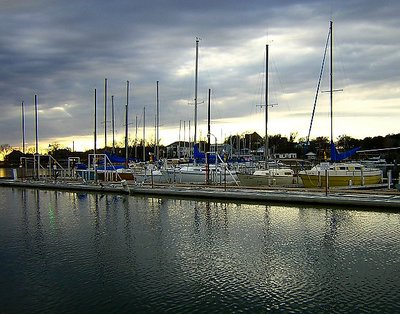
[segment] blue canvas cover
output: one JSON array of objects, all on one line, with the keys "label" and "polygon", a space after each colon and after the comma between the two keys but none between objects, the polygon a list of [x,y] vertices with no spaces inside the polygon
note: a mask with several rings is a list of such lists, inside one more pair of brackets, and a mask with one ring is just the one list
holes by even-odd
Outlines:
[{"label": "blue canvas cover", "polygon": [[331,140],[331,161],[336,162],[341,161],[354,155],[360,148],[361,147],[357,147],[345,152],[341,153],[338,152],[333,142]]},{"label": "blue canvas cover", "polygon": [[[205,163],[207,162],[206,157],[206,153],[200,151],[198,145],[199,144],[194,144],[193,152],[194,156],[194,160],[197,160],[195,161],[201,163]],[[216,162],[216,155],[214,154],[209,154],[208,157],[208,161],[211,165],[212,164]]]}]

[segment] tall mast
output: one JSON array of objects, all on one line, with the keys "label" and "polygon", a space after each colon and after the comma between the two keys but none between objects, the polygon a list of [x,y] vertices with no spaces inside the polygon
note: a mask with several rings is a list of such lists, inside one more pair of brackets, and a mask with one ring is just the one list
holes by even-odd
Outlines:
[{"label": "tall mast", "polygon": [[96,147],[97,135],[96,130],[97,126],[96,123],[97,107],[96,101],[97,99],[97,91],[95,87],[94,92],[94,146],[93,151],[94,149],[94,156],[96,153]]},{"label": "tall mast", "polygon": [[[184,140],[183,140],[184,142],[184,157],[186,157],[186,121],[185,119],[183,123],[184,133],[184,138],[183,136]],[[189,143],[189,147],[190,149],[190,145]]]},{"label": "tall mast", "polygon": [[143,162],[147,161],[146,160],[146,151],[145,147],[146,149],[145,140],[145,106],[143,109]]},{"label": "tall mast", "polygon": [[[210,152],[211,150],[210,145],[211,147],[211,140],[210,142],[211,132],[211,126],[210,128],[211,120],[211,89],[209,89],[208,92],[208,117],[207,122],[208,127],[207,138],[208,142],[207,143],[207,152]],[[206,156],[207,160],[207,164],[208,162],[208,155]],[[217,149],[217,147],[215,147],[215,152]]]},{"label": "tall mast", "polygon": [[96,152],[97,134],[97,130],[96,132],[97,126],[97,91],[95,87],[94,92],[94,144],[93,153],[94,157],[93,159],[94,175],[94,179],[96,183],[97,181],[97,169]]},{"label": "tall mast", "polygon": [[159,120],[159,81],[157,81],[156,100],[156,140],[155,147],[156,149],[155,154],[156,160],[160,159],[159,158]]},{"label": "tall mast", "polygon": [[190,135],[191,134],[190,119],[188,122],[188,146],[190,153],[190,157],[192,157],[193,150],[192,147]]},{"label": "tall mast", "polygon": [[25,153],[25,114],[24,103],[22,100],[21,107],[21,120],[22,138],[22,149],[24,155]]},{"label": "tall mast", "polygon": [[39,179],[40,173],[40,157],[39,152],[38,133],[38,99],[37,95],[34,95],[34,105],[35,125],[35,135],[36,151],[34,157],[34,168],[35,178]]},{"label": "tall mast", "polygon": [[[210,120],[211,122],[211,114],[210,110],[211,106],[210,99],[211,101],[211,89],[209,89],[208,92],[208,106],[207,123],[208,127],[207,131],[207,139],[206,159],[206,184],[210,184],[209,169],[209,165],[210,161],[209,159],[210,155],[207,152],[209,152],[211,151],[210,147],[211,145],[210,141],[211,135]],[[215,147],[215,152],[217,152],[217,147]]]},{"label": "tall mast", "polygon": [[268,66],[268,62],[269,46],[267,43],[266,48],[266,58],[265,65],[266,63],[265,70],[265,149],[264,153],[265,163],[265,167],[267,167],[267,161],[269,157],[269,153],[268,152],[269,148],[268,137],[268,72],[269,74]]},{"label": "tall mast", "polygon": [[111,96],[112,112],[112,152],[115,153],[115,121],[114,104],[114,95]]},{"label": "tall mast", "polygon": [[211,108],[210,102],[211,98],[211,89],[209,89],[208,92],[208,120],[207,118],[208,124],[207,122],[208,128],[207,136],[208,140],[208,145],[207,149],[208,153],[210,151],[210,147],[211,143],[210,142],[211,130],[210,126],[211,120],[211,112],[210,108]]},{"label": "tall mast", "polygon": [[126,90],[126,101],[125,120],[125,167],[128,168],[128,156],[129,158],[128,149],[128,113],[129,95],[129,81],[127,81]]},{"label": "tall mast", "polygon": [[34,101],[35,119],[35,140],[36,154],[39,154],[39,150],[38,133],[38,97],[36,94],[34,97]]},{"label": "tall mast", "polygon": [[137,155],[137,151],[138,135],[138,118],[136,114],[135,119],[135,159],[139,158],[138,157]]},{"label": "tall mast", "polygon": [[105,78],[104,89],[104,141],[105,139],[104,149],[106,149],[107,145],[107,78]]},{"label": "tall mast", "polygon": [[194,107],[195,105],[194,121],[195,125],[194,126],[194,144],[196,144],[197,140],[197,111],[198,101],[197,97],[198,79],[198,49],[199,39],[200,38],[196,37],[196,52],[195,71],[195,88],[194,103],[195,101]]},{"label": "tall mast", "polygon": [[180,154],[181,138],[181,132],[182,124],[182,120],[180,120],[179,129],[178,145],[177,153],[177,157],[180,158]]},{"label": "tall mast", "polygon": [[333,143],[333,32],[333,23],[334,22],[330,21],[330,107],[331,131],[331,143]]}]

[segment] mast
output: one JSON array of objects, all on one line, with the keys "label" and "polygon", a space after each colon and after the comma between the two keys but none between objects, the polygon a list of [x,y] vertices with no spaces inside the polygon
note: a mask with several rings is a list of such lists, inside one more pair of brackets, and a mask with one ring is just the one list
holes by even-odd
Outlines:
[{"label": "mast", "polygon": [[182,120],[180,120],[179,129],[178,145],[177,153],[177,157],[180,158],[180,154],[181,138],[181,132],[182,124]]},{"label": "mast", "polygon": [[159,81],[157,81],[156,98],[156,136],[155,151],[155,155],[157,161],[159,158],[159,119]]},{"label": "mast", "polygon": [[331,129],[331,143],[333,143],[333,32],[333,23],[334,22],[330,21],[330,109]]},{"label": "mast", "polygon": [[96,139],[97,141],[96,126],[97,128],[96,124],[97,106],[96,107],[97,91],[95,87],[94,92],[94,156],[96,153]]},{"label": "mast", "polygon": [[138,135],[138,118],[136,114],[135,119],[135,157],[136,161],[138,157],[137,155],[137,151]]},{"label": "mast", "polygon": [[[186,154],[186,120],[184,120],[183,123],[184,135],[183,139],[184,143],[184,152],[183,150],[184,154],[183,154],[184,156],[182,157],[187,157]],[[190,142],[189,144],[189,149],[190,147]]]},{"label": "mast", "polygon": [[145,147],[146,149],[145,142],[145,106],[143,109],[143,162],[147,161],[146,160],[146,151]]},{"label": "mast", "polygon": [[195,91],[194,100],[195,104],[194,123],[194,139],[193,143],[196,144],[197,142],[197,111],[198,101],[197,97],[198,79],[198,49],[199,39],[200,38],[196,37],[196,52],[195,71]]},{"label": "mast", "polygon": [[35,149],[36,154],[39,154],[39,150],[38,133],[38,96],[36,95],[34,95],[34,101],[35,119]]},{"label": "mast", "polygon": [[125,167],[128,168],[128,156],[129,158],[128,149],[128,112],[129,94],[129,81],[127,81],[126,90],[126,101],[125,120]]},{"label": "mast", "polygon": [[93,159],[94,175],[94,179],[96,183],[97,181],[97,169],[96,152],[97,134],[96,130],[97,128],[97,118],[96,120],[97,112],[97,91],[95,87],[94,92],[94,142],[93,155],[94,155]]},{"label": "mast", "polygon": [[36,173],[35,177],[38,179],[39,179],[40,173],[40,159],[39,150],[38,131],[38,97],[36,94],[34,97],[34,101],[35,119],[35,136],[36,150],[34,160],[34,168]]},{"label": "mast", "polygon": [[105,78],[104,89],[104,141],[105,139],[104,149],[106,149],[107,145],[107,78]]},{"label": "mast", "polygon": [[22,149],[24,155],[25,153],[25,114],[24,103],[22,100],[21,107],[21,120],[22,138]]},{"label": "mast", "polygon": [[[211,143],[210,142],[211,130],[210,126],[211,120],[210,104],[211,94],[211,89],[209,89],[208,92],[208,121],[207,126],[208,124],[208,131],[207,133],[208,143],[207,151],[208,153],[211,149],[210,148]],[[207,164],[208,162],[208,156],[207,158]]]},{"label": "mast", "polygon": [[[207,153],[211,151],[210,147],[211,143],[210,144],[211,131],[210,127],[211,115],[210,110],[211,106],[210,105],[211,93],[211,89],[209,89],[208,92],[208,121],[207,126],[208,124],[207,141],[206,160],[206,183],[209,184],[210,184],[209,171],[209,159],[210,155]],[[217,151],[217,149],[215,146],[215,151]]]},{"label": "mast", "polygon": [[265,70],[265,147],[264,152],[265,164],[265,168],[267,168],[267,163],[269,156],[268,149],[269,151],[268,134],[268,72],[269,74],[268,65],[268,64],[269,45],[267,43],[266,48],[266,60],[265,65],[266,63]]},{"label": "mast", "polygon": [[192,157],[193,157],[193,150],[194,144],[192,148],[192,145],[190,135],[191,133],[190,120],[188,122],[188,140],[189,156]]},{"label": "mast", "polygon": [[114,104],[114,95],[111,96],[112,112],[112,152],[115,153],[115,121]]}]

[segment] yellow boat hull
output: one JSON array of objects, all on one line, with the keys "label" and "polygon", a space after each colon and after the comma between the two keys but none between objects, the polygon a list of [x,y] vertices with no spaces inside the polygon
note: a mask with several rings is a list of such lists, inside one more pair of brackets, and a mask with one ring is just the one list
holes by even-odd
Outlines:
[{"label": "yellow boat hull", "polygon": [[[378,184],[382,183],[382,179],[381,175],[373,175],[369,176],[328,176],[328,186],[332,187],[337,186],[350,186],[355,185],[357,186]],[[304,187],[309,188],[326,187],[326,175],[318,175],[300,174]]]}]

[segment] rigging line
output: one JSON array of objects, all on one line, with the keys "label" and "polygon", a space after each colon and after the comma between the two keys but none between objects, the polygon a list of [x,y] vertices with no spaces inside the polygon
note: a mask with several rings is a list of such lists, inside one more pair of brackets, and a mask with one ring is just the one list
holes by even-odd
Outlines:
[{"label": "rigging line", "polygon": [[[263,111],[261,106],[258,104],[262,104],[264,102],[265,88],[265,66],[266,53],[264,49],[263,62],[264,63],[260,65],[261,68],[257,75],[257,80],[256,84],[253,84],[256,86],[256,90],[253,94],[253,98],[251,108],[256,108],[255,110],[255,114],[257,115],[261,115]],[[256,109],[259,108],[261,109]]]},{"label": "rigging line", "polygon": [[[274,79],[270,79],[271,85],[271,89],[272,97],[276,97],[274,103],[278,103],[279,94],[283,94],[286,92],[284,86],[280,73],[278,69],[278,65],[276,61],[272,55],[271,58],[271,62],[270,60],[271,66],[275,74],[275,81]],[[284,105],[288,108],[289,111],[291,111],[290,103],[282,97],[281,98],[279,102],[284,101]]]},{"label": "rigging line", "polygon": [[322,77],[325,64],[326,57],[328,45],[329,45],[329,41],[331,34],[331,30],[329,30],[326,42],[324,54],[321,68],[315,96],[313,108],[309,130],[307,137],[306,143],[307,147],[309,145],[310,135],[312,127],[314,117],[315,113],[315,110],[317,102]]}]

